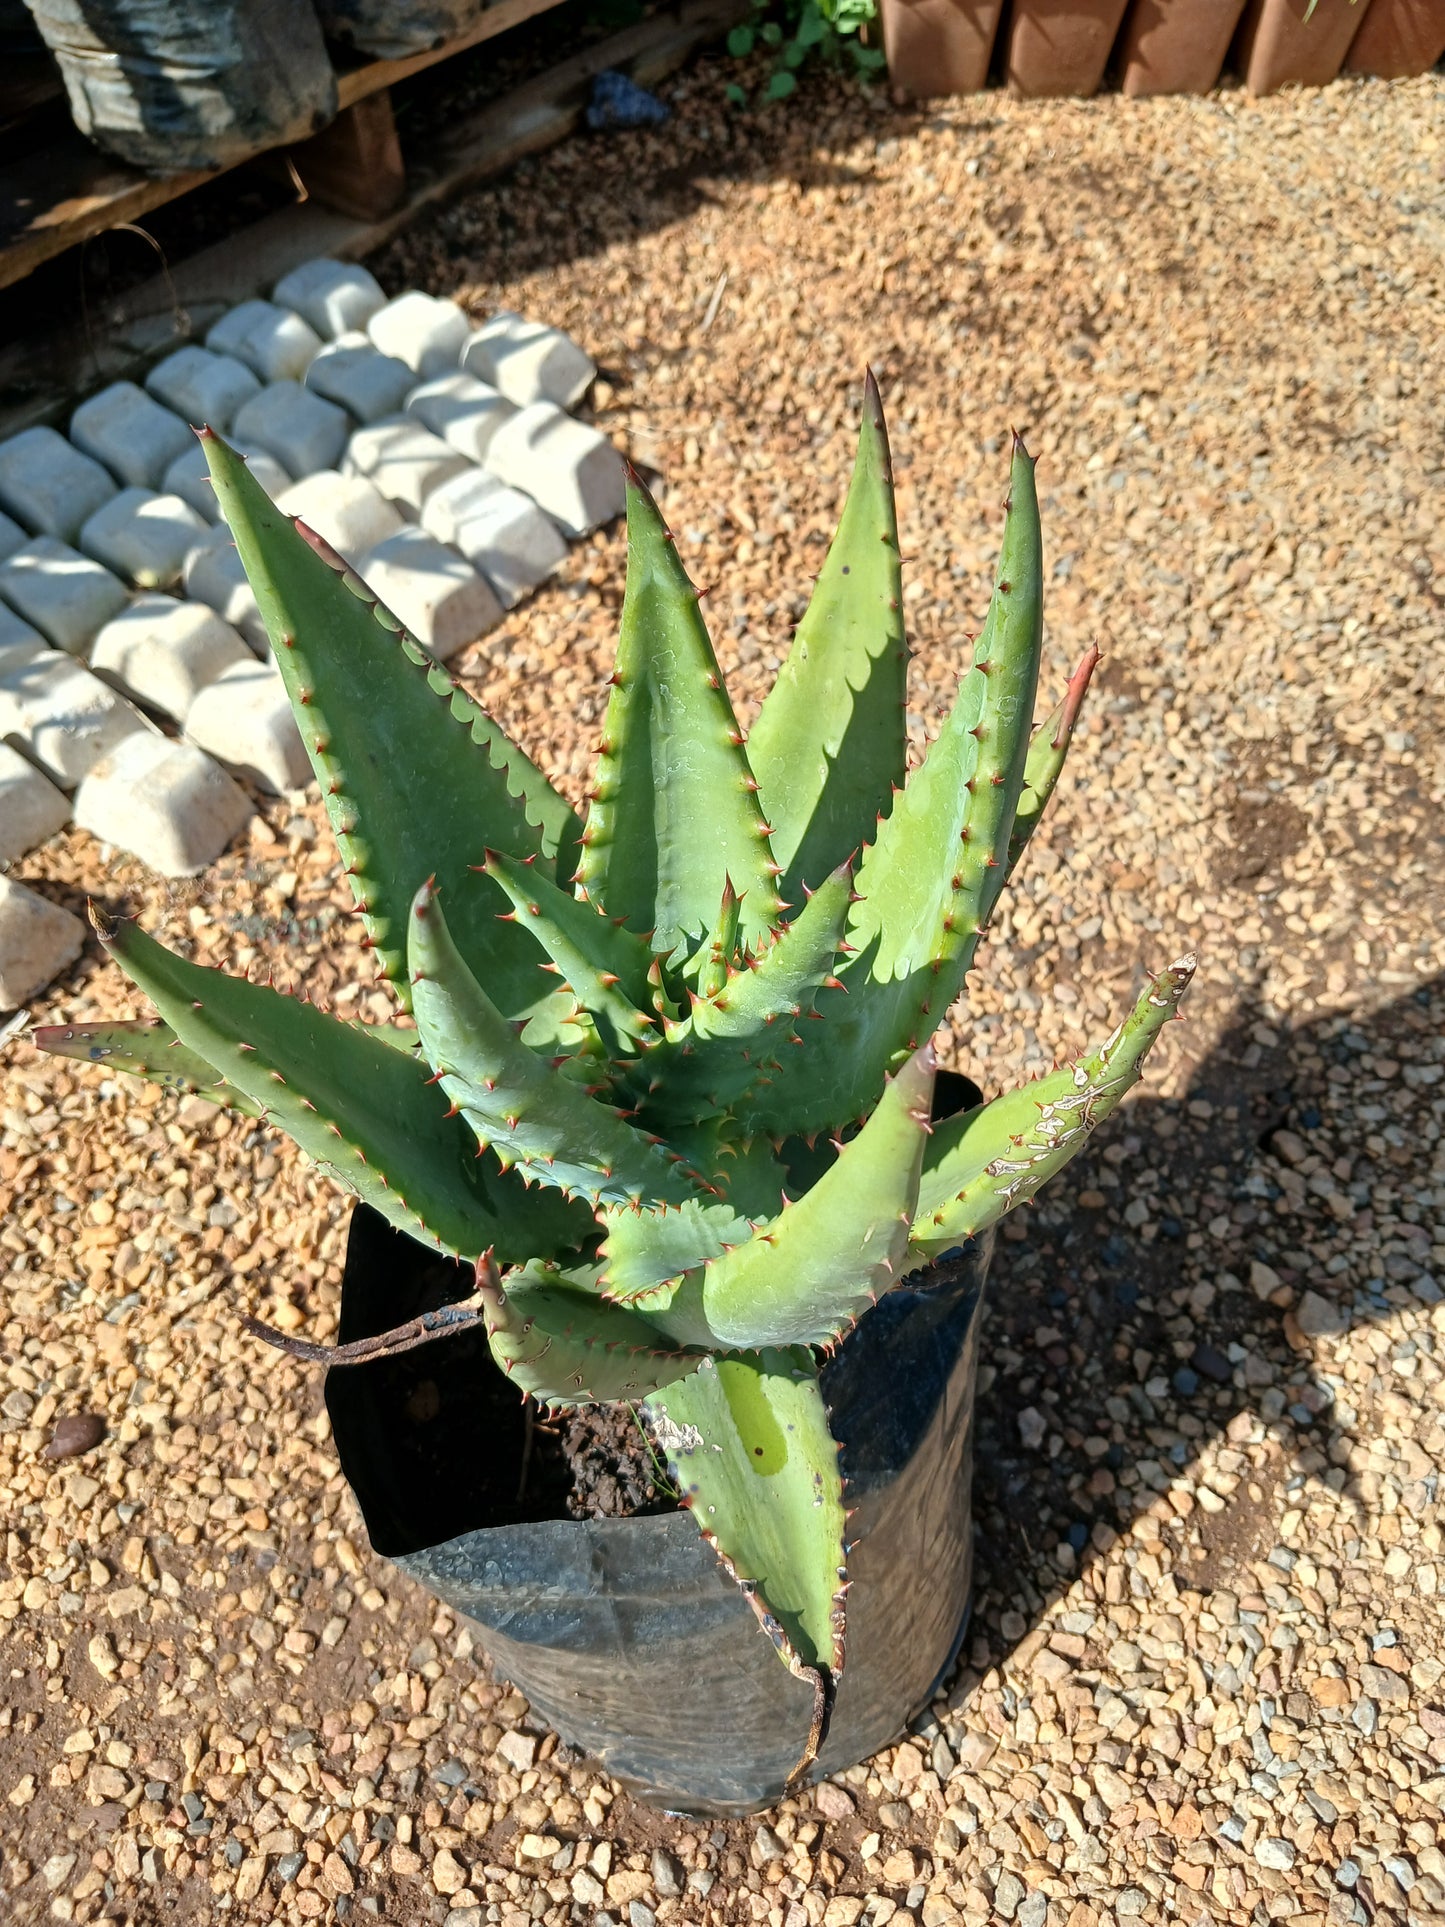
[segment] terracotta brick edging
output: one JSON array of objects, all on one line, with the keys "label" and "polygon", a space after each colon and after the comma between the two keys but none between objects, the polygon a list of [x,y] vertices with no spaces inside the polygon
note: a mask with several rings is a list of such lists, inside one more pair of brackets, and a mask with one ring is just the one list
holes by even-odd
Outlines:
[{"label": "terracotta brick edging", "polygon": [[980,92],[993,77],[1017,97],[1088,96],[1113,75],[1126,96],[1209,92],[1226,69],[1241,76],[1250,95],[1270,94],[1287,85],[1323,86],[1342,71],[1400,79],[1426,72],[1445,54],[1445,0],[1318,0],[1307,20],[1308,0],[1009,0],[886,0],[878,0],[881,34],[893,88],[902,97],[923,98]]}]

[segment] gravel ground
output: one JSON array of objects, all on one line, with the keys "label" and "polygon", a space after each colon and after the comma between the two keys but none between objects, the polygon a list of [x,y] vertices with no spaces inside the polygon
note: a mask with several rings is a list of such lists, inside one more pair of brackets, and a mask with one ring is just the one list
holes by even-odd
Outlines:
[{"label": "gravel ground", "polygon": [[[346,1208],[275,1139],[152,1091],[125,1092],[9,1045],[0,1154],[7,1283],[0,1466],[8,1499],[0,1613],[9,1683],[0,1717],[4,1905],[11,1920],[559,1922],[1095,1927],[1121,1920],[1423,1922],[1445,1917],[1445,1643],[1438,1473],[1445,1447],[1445,1245],[1442,854],[1445,328],[1441,78],[1272,99],[1014,104],[994,95],[905,116],[810,81],[787,116],[725,117],[721,63],[674,84],[675,122],[659,134],[573,142],[405,238],[376,263],[383,277],[546,316],[577,333],[604,365],[598,419],[655,469],[748,712],[785,644],[842,495],[865,361],[882,372],[900,479],[921,741],[985,604],[1012,423],[1039,448],[1051,566],[1051,683],[1094,637],[1106,660],[1071,772],[952,1030],[951,1059],[995,1090],[1102,1030],[1149,966],[1199,945],[1201,976],[1148,1081],[1087,1157],[1004,1233],[989,1316],[978,1483],[982,1581],[965,1665],[908,1742],[758,1821],[714,1827],[653,1816],[539,1729],[456,1623],[370,1553],[330,1450],[316,1376],[243,1337],[241,1312],[332,1333]],[[72,907],[91,889],[209,961],[273,963],[349,1011],[387,1008],[361,967],[317,806],[298,798],[196,885],[164,886],[74,831],[17,870]],[[608,531],[468,662],[478,690],[575,789],[590,756],[622,584],[623,540]],[[90,954],[45,1002],[54,1020],[133,1009],[119,976]],[[42,1456],[60,1417],[100,1417],[104,1439],[68,1462]]]}]

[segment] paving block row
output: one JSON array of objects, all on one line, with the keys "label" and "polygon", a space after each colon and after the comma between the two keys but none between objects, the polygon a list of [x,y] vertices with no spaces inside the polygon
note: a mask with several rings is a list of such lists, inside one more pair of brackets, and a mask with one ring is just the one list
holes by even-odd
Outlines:
[{"label": "paving block row", "polygon": [[[167,875],[193,874],[213,859],[247,819],[250,800],[221,764],[278,793],[308,783],[311,771],[256,603],[220,513],[193,423],[225,431],[270,496],[328,540],[407,627],[442,660],[488,630],[565,560],[567,542],[622,510],[622,463],[604,437],[568,415],[596,373],[590,359],[561,332],[504,312],[475,330],[459,305],[415,290],[390,301],[364,268],[319,258],[285,276],[269,301],[247,301],[151,369],[143,385],[117,381],[73,411],[69,439],[46,427],[0,443],[0,863],[15,859],[73,819]],[[0,1004],[18,1000],[45,927],[62,953],[52,906],[23,891],[12,921],[27,932],[12,968],[0,955]],[[182,741],[164,734],[153,717],[181,727]]]},{"label": "paving block row", "polygon": [[79,956],[84,940],[84,927],[73,914],[33,890],[9,878],[0,875],[0,1010],[18,1007],[53,979],[56,974]]}]

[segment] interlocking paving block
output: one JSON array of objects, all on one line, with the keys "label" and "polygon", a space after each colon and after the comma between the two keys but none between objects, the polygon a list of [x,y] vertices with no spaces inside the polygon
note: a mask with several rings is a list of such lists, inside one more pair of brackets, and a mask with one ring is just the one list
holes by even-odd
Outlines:
[{"label": "interlocking paving block", "polygon": [[0,512],[0,561],[11,554],[27,540],[27,532],[8,516]]},{"label": "interlocking paving block", "polygon": [[186,553],[209,532],[208,522],[177,494],[157,495],[144,488],[125,488],[85,523],[78,539],[80,550],[139,588],[167,588],[179,580]]},{"label": "interlocking paving block", "polygon": [[406,526],[403,517],[390,501],[365,477],[326,471],[299,480],[277,498],[277,506],[287,515],[301,519],[349,561],[359,557]]},{"label": "interlocking paving block", "polygon": [[196,745],[150,733],[126,738],[88,774],[75,793],[75,822],[101,839],[133,854],[164,876],[192,876],[216,859],[253,814],[250,800],[238,784]]},{"label": "interlocking paving block", "polygon": [[180,601],[165,595],[141,595],[98,634],[91,653],[91,668],[138,700],[182,723],[199,693],[235,664],[255,664],[253,651],[230,624],[200,601]]},{"label": "interlocking paving block", "polygon": [[124,485],[157,488],[170,464],[189,447],[195,437],[187,423],[131,381],[113,383],[73,411],[68,430],[76,448],[104,465]]},{"label": "interlocking paving block", "polygon": [[70,816],[70,801],[36,766],[8,744],[0,742],[0,863],[7,863],[35,849],[63,826]]},{"label": "interlocking paving block", "polygon": [[527,496],[484,471],[474,470],[453,479],[429,495],[421,514],[422,528],[456,549],[484,574],[506,609],[512,607],[558,568],[567,556],[567,543],[554,522]]},{"label": "interlocking paving block", "polygon": [[[163,484],[166,491],[178,495],[211,524],[222,520],[203,447],[197,441],[190,451],[168,469]],[[293,478],[271,454],[262,448],[237,442],[232,445],[246,461],[252,475],[274,501],[290,484]]]},{"label": "interlocking paving block", "polygon": [[0,603],[0,677],[9,669],[18,667],[37,652],[50,653],[42,636],[4,603]]},{"label": "interlocking paving block", "polygon": [[0,664],[0,734],[22,749],[63,789],[73,789],[123,738],[152,728],[133,706],[87,668],[61,652],[41,650],[22,663]]},{"label": "interlocking paving block", "polygon": [[169,355],[145,376],[145,387],[158,400],[193,427],[208,426],[225,433],[237,410],[260,391],[261,383],[254,372],[238,359],[190,344]]},{"label": "interlocking paving block", "polygon": [[384,353],[400,358],[422,379],[455,369],[472,330],[465,313],[455,302],[414,289],[390,301],[371,316],[366,328],[374,344]]},{"label": "interlocking paving block", "polygon": [[269,652],[269,641],[260,609],[228,529],[223,524],[187,555],[183,575],[186,596],[207,606],[242,635],[259,656]]},{"label": "interlocking paving block", "polygon": [[375,278],[362,266],[319,256],[293,269],[277,283],[273,291],[274,302],[299,314],[322,337],[330,340],[350,330],[364,329],[373,315],[386,304],[386,296]]},{"label": "interlocking paving block", "polygon": [[431,491],[469,467],[466,459],[447,443],[407,416],[393,416],[360,429],[352,436],[341,472],[360,474],[370,479],[387,498],[415,516]]},{"label": "interlocking paving block", "polygon": [[494,591],[463,557],[420,529],[408,528],[379,545],[363,558],[357,570],[382,604],[394,614],[417,639],[442,661],[495,626],[504,614]]},{"label": "interlocking paving block", "polygon": [[74,915],[27,886],[0,876],[0,1008],[15,1009],[40,990],[80,954],[84,940],[84,927]]},{"label": "interlocking paving block", "polygon": [[28,530],[72,542],[84,522],[118,491],[114,479],[103,466],[75,448],[51,427],[30,428],[0,443],[0,505]]},{"label": "interlocking paving block", "polygon": [[410,390],[404,410],[474,463],[483,463],[492,440],[502,423],[516,412],[515,406],[486,384],[461,370],[437,377]]},{"label": "interlocking paving block", "polygon": [[301,379],[322,345],[319,335],[298,313],[257,298],[240,304],[215,323],[206,336],[206,346],[215,352],[229,354],[243,362],[265,382]]},{"label": "interlocking paving block", "polygon": [[101,627],[124,606],[129,597],[125,585],[110,569],[51,537],[35,537],[0,563],[0,597],[56,647],[82,656]]},{"label": "interlocking paving block", "polygon": [[232,666],[197,696],[185,720],[185,733],[190,739],[224,763],[242,771],[267,790],[278,794],[305,787],[314,777],[281,676],[273,664],[250,661]]},{"label": "interlocking paving block", "polygon": [[365,334],[347,334],[317,356],[306,373],[306,386],[322,397],[345,408],[358,423],[367,424],[396,413],[416,384],[416,374],[406,363],[377,349]]},{"label": "interlocking paving block", "polygon": [[520,408],[544,400],[568,410],[581,399],[597,373],[594,361],[563,332],[547,325],[530,321],[513,312],[502,310],[471,335],[460,355],[462,367],[493,387]]},{"label": "interlocking paving block", "polygon": [[622,459],[611,443],[596,430],[569,417],[552,403],[540,402],[520,410],[499,429],[488,451],[487,467],[507,483],[529,495],[572,536],[579,536],[622,513],[625,505],[625,483]]},{"label": "interlocking paving block", "polygon": [[237,439],[263,448],[296,479],[336,465],[344,450],[353,425],[346,411],[294,381],[280,381],[270,384],[239,410],[232,425]]}]

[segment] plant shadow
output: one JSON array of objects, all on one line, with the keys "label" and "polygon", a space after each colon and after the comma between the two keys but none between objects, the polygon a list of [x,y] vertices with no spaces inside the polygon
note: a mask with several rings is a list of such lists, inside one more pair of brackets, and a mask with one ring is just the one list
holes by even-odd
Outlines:
[{"label": "plant shadow", "polygon": [[[1439,1061],[1429,1062],[1429,1041],[1445,1035],[1445,975],[1369,1014],[1327,1016],[1282,1030],[1247,1001],[1178,1100],[1143,1094],[1105,1129],[1034,1208],[1011,1219],[993,1260],[982,1351],[993,1367],[980,1400],[975,1506],[979,1537],[975,1621],[948,1703],[959,1706],[989,1668],[1028,1660],[1045,1613],[1142,1513],[1152,1510],[1180,1592],[1256,1592],[1259,1560],[1290,1570],[1295,1556],[1278,1543],[1278,1515],[1318,1481],[1349,1495],[1356,1417],[1314,1338],[1441,1301],[1431,1269],[1429,1109],[1439,1102]],[[1274,1484],[1254,1470],[1221,1508],[1181,1517],[1157,1502],[1210,1448],[1253,1432],[1265,1426]],[[1401,1505],[1419,1514],[1434,1504],[1430,1479],[1406,1480]]]}]

